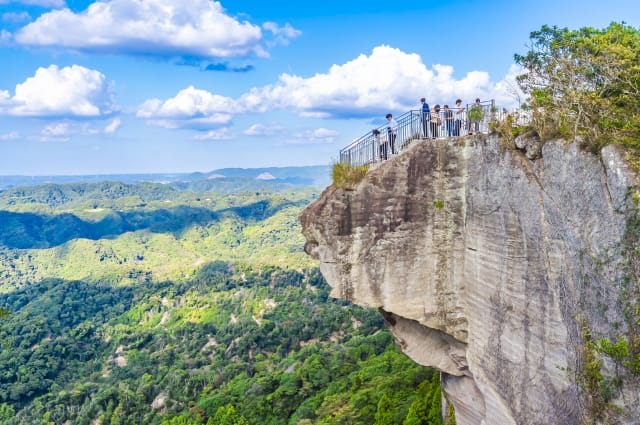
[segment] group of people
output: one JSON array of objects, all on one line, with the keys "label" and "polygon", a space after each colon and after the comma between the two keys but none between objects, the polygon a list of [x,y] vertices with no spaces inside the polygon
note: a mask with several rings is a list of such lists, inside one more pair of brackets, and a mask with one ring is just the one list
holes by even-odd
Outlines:
[{"label": "group of people", "polygon": [[[480,123],[480,114],[470,117],[467,116],[467,109],[462,106],[462,99],[456,99],[454,108],[450,108],[446,103],[443,107],[442,118],[440,112],[441,112],[440,105],[436,104],[431,110],[425,98],[421,98],[421,109],[423,128],[422,138],[426,139],[430,138],[434,139],[440,136],[439,132],[442,127],[444,118],[444,129],[448,137],[455,137],[459,136],[465,125],[469,135],[479,131]],[[480,99],[476,98],[474,103],[470,109],[477,108],[481,113],[482,107]]]},{"label": "group of people", "polygon": [[390,112],[385,116],[388,122],[387,129],[387,137],[385,141],[381,140],[381,135],[379,129],[374,129],[372,132],[374,140],[379,147],[379,156],[381,160],[387,160],[389,155],[394,155],[396,152],[396,148],[395,144],[397,136],[398,124]]},{"label": "group of people", "polygon": [[[450,108],[444,104],[441,116],[440,104],[436,104],[431,110],[425,98],[421,98],[422,139],[427,139],[440,137],[440,129],[445,130],[448,137],[458,137],[465,126],[469,135],[479,132],[482,110],[482,106],[479,98],[475,98],[475,102],[469,110],[476,108],[481,113],[470,116],[467,115],[467,108],[463,107],[461,99],[456,99],[454,108]],[[387,123],[387,135],[386,140],[382,141],[380,131],[376,128],[372,132],[374,140],[379,147],[379,156],[381,160],[386,160],[389,156],[396,154],[396,143],[398,128],[398,124],[390,112],[386,115]]]}]

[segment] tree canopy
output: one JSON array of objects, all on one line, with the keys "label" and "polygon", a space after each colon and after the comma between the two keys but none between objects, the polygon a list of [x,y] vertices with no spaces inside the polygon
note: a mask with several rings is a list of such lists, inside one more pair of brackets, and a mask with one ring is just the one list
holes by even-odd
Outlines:
[{"label": "tree canopy", "polygon": [[527,71],[518,77],[519,86],[529,97],[533,114],[533,125],[544,138],[559,136],[572,138],[579,137],[586,145],[595,150],[609,143],[617,143],[626,147],[637,162],[640,157],[640,31],[624,23],[613,23],[603,30],[586,27],[575,30],[545,26],[530,34],[530,49],[525,55],[515,54],[515,61]]}]

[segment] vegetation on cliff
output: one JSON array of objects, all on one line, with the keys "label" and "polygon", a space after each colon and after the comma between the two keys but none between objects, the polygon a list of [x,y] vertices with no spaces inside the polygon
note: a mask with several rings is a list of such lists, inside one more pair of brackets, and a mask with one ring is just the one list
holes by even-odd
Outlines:
[{"label": "vegetation on cliff", "polygon": [[530,49],[525,55],[515,54],[515,61],[523,66],[526,72],[518,77],[520,86],[528,96],[533,115],[533,125],[543,138],[559,136],[571,139],[578,137],[594,151],[608,143],[618,143],[628,149],[637,162],[640,158],[640,31],[623,23],[611,23],[606,29],[597,29],[586,27],[575,30],[545,26],[530,35]]},{"label": "vegetation on cliff", "polygon": [[356,166],[346,163],[338,162],[333,165],[332,172],[332,177],[333,185],[338,188],[348,189],[352,189],[364,178],[367,173],[369,168],[368,165]]}]

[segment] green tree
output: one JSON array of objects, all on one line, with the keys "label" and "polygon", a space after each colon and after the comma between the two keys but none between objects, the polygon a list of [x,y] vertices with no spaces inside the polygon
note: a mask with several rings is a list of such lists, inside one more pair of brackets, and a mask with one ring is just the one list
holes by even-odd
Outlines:
[{"label": "green tree", "polygon": [[441,398],[441,393],[438,374],[433,374],[432,380],[426,380],[420,384],[415,400],[412,403],[405,419],[403,425],[442,425]]},{"label": "green tree", "polygon": [[543,138],[559,135],[567,137],[581,136],[593,150],[613,140],[627,147],[637,155],[640,151],[640,31],[623,23],[612,23],[603,30],[586,27],[576,30],[545,26],[530,34],[530,49],[525,55],[515,54],[515,61],[524,67],[526,73],[518,77],[519,85],[529,97],[533,114],[533,124]]},{"label": "green tree", "polygon": [[202,425],[197,421],[192,419],[187,415],[180,415],[167,420],[162,421],[161,425]]},{"label": "green tree", "polygon": [[395,423],[393,415],[393,411],[391,402],[387,395],[383,394],[378,403],[376,412],[374,425],[394,425]]},{"label": "green tree", "polygon": [[249,425],[249,422],[242,416],[235,412],[235,408],[231,405],[227,405],[219,408],[216,412],[214,417],[209,419],[206,425]]},{"label": "green tree", "polygon": [[5,423],[3,422],[10,419],[14,416],[15,412],[12,406],[6,403],[2,403],[1,405],[0,403],[0,423]]}]

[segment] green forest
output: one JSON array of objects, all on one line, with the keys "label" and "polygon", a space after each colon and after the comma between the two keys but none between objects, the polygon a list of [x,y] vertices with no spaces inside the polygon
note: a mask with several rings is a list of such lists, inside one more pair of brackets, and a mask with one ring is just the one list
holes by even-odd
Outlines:
[{"label": "green forest", "polygon": [[274,192],[242,183],[237,191],[216,192],[151,183],[128,184],[107,182],[13,188],[0,194],[0,308],[9,313],[0,317],[0,424],[234,424],[378,424],[424,425],[442,423],[439,373],[415,364],[400,352],[378,311],[363,309],[332,298],[315,262],[305,255],[297,217],[304,207],[320,194],[316,188],[294,188]]}]

